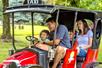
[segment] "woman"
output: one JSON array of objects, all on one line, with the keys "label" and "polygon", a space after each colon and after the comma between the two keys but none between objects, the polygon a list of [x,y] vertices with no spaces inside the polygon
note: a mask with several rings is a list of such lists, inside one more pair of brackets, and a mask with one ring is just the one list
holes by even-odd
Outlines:
[{"label": "woman", "polygon": [[87,23],[85,19],[77,21],[78,31],[77,42],[78,40],[78,47],[79,51],[78,56],[85,57],[87,52],[88,51],[86,50],[92,46],[93,34],[92,30],[89,28]]}]

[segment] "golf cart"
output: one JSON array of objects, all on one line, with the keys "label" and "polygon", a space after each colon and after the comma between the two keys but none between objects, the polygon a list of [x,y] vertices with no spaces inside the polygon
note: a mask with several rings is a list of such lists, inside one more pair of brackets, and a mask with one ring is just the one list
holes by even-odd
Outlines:
[{"label": "golf cart", "polygon": [[[58,66],[58,68],[96,68],[94,67],[102,63],[98,62],[97,61],[99,46],[101,38],[101,34],[102,28],[101,29],[102,23],[102,12],[93,11],[83,10],[85,9],[72,8],[61,6],[46,5],[36,4],[27,4],[25,5],[12,7],[8,7],[5,11],[5,14],[9,14],[8,13],[12,15],[12,46],[14,49],[14,53],[5,60],[0,64],[0,68],[49,68],[51,67],[51,63],[50,62],[54,60],[50,60],[51,56],[47,56],[51,53],[46,51],[45,51],[34,46],[29,47],[31,48],[26,48],[18,50],[16,49],[14,37],[14,14],[17,12],[27,12],[31,13],[32,31],[32,36],[27,36],[26,39],[31,42],[32,42],[32,44],[37,40],[34,36],[34,24],[33,17],[35,12],[37,13],[41,13],[50,14],[51,16],[56,18],[56,22],[58,22],[58,24],[62,24],[66,26],[67,27],[69,31],[75,29],[74,26],[76,22],[76,20],[84,19],[88,19],[92,21],[93,21],[94,26],[93,30],[92,28],[94,34],[92,47],[88,49],[88,51],[86,57],[77,57],[77,52],[76,45],[77,47],[77,42],[73,40],[72,43],[72,47],[71,49],[67,49],[66,54],[63,60],[61,60]],[[54,35],[54,40],[56,37],[56,32]],[[75,33],[73,33],[74,35],[75,37]]]}]

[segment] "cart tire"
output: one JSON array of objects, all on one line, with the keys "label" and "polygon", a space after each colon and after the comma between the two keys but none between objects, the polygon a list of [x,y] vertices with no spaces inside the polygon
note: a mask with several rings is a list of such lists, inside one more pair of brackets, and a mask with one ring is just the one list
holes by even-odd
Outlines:
[{"label": "cart tire", "polygon": [[38,65],[32,65],[28,66],[28,68],[44,68],[42,66]]},{"label": "cart tire", "polygon": [[[86,65],[86,68],[100,68],[100,67],[98,67],[100,65],[100,62],[93,62]],[[101,67],[102,68],[102,67]]]},{"label": "cart tire", "polygon": [[29,64],[25,66],[21,66],[18,68],[43,68],[43,67],[39,65],[35,65]]}]

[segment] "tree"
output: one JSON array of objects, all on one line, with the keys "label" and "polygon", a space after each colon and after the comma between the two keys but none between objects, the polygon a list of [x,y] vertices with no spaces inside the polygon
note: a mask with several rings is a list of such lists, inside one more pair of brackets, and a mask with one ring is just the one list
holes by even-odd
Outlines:
[{"label": "tree", "polygon": [[9,14],[4,14],[5,9],[9,6],[9,0],[2,0],[3,8],[3,32],[1,38],[7,40],[11,39],[11,38],[10,25]]},{"label": "tree", "polygon": [[102,10],[102,0],[81,0],[80,2],[80,6],[78,7],[83,8],[94,10]]},{"label": "tree", "polygon": [[2,4],[1,0],[0,1],[0,20],[2,20]]},{"label": "tree", "polygon": [[56,5],[61,5],[65,6],[74,7],[83,8],[91,10],[102,10],[102,0],[56,0],[56,4],[55,2]]},{"label": "tree", "polygon": [[75,7],[79,7],[80,5],[80,0],[70,0],[70,6]]},{"label": "tree", "polygon": [[60,4],[66,6],[75,7],[79,7],[80,0],[61,0],[59,1],[57,0],[56,3],[56,5],[58,1],[58,5]]}]

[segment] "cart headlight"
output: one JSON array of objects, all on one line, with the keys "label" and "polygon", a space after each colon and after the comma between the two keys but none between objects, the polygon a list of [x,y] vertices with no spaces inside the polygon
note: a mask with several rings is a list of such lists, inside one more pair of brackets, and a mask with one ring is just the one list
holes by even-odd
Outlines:
[{"label": "cart headlight", "polygon": [[9,65],[9,68],[18,68],[17,64],[15,62],[11,62]]},{"label": "cart headlight", "polygon": [[7,65],[3,65],[3,68],[7,68]]},{"label": "cart headlight", "polygon": [[5,64],[4,63],[3,68],[18,68],[20,66],[20,62],[17,60],[6,60],[3,62],[9,62],[9,64]]}]

